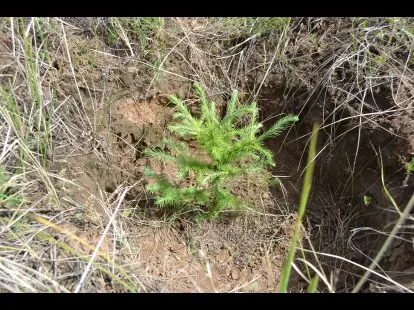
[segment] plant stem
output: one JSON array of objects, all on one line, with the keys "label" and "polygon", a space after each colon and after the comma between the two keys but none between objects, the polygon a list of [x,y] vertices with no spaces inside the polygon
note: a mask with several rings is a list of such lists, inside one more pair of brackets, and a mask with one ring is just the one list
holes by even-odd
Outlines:
[{"label": "plant stem", "polygon": [[307,202],[309,197],[312,181],[313,172],[314,168],[314,162],[316,151],[316,145],[319,126],[315,123],[313,127],[313,135],[310,144],[307,164],[307,168],[305,174],[303,187],[301,195],[300,203],[298,213],[298,218],[296,224],[294,233],[292,237],[291,244],[286,261],[283,268],[280,285],[279,288],[279,292],[285,293],[286,292],[290,276],[292,265],[294,258],[296,249],[296,245],[299,238],[300,230],[302,223],[303,216],[305,212]]}]

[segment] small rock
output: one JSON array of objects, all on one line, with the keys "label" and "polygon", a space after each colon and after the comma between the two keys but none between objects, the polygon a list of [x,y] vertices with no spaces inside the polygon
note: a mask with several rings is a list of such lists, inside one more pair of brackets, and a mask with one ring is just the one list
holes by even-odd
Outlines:
[{"label": "small rock", "polygon": [[182,87],[180,88],[179,88],[177,92],[178,98],[183,99],[187,98],[186,97],[186,95],[187,89]]},{"label": "small rock", "polygon": [[216,259],[219,263],[223,263],[227,261],[228,261],[229,257],[230,258],[227,252],[226,251],[222,251],[222,252],[217,255],[216,254]]},{"label": "small rock", "polygon": [[233,268],[230,273],[233,280],[237,280],[240,279],[240,272],[237,268]]},{"label": "small rock", "polygon": [[187,249],[185,245],[181,244],[174,244],[170,246],[170,251],[176,254],[181,257],[185,257],[187,254]]},{"label": "small rock", "polygon": [[128,67],[127,70],[129,73],[133,73],[138,71],[136,67],[132,66],[130,67]]},{"label": "small rock", "polygon": [[148,97],[152,98],[159,94],[159,90],[157,89],[152,89],[148,91]]},{"label": "small rock", "polygon": [[122,82],[125,85],[123,86],[128,86],[132,84],[134,79],[133,75],[131,74],[126,74],[122,72],[120,75],[120,78]]}]

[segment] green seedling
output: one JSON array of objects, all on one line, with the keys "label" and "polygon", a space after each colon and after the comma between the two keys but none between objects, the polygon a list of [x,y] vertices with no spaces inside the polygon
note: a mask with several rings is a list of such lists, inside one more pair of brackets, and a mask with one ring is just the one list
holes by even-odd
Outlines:
[{"label": "green seedling", "polygon": [[[237,180],[241,182],[255,175],[262,179],[268,177],[267,167],[275,166],[272,152],[264,146],[264,140],[279,135],[293,123],[298,120],[298,116],[288,115],[280,119],[268,131],[263,131],[263,126],[258,120],[258,108],[256,103],[241,105],[237,104],[238,94],[235,90],[227,106],[225,117],[219,118],[215,103],[209,101],[200,85],[196,83],[194,87],[197,92],[201,102],[201,112],[199,116],[194,116],[183,102],[175,96],[170,97],[177,110],[172,117],[177,121],[168,127],[171,133],[175,134],[177,139],[165,139],[163,149],[148,149],[144,151],[146,155],[163,163],[170,162],[178,169],[173,181],[161,173],[157,173],[149,167],[145,168],[144,173],[152,182],[146,186],[147,191],[155,195],[155,204],[160,207],[169,206],[184,208],[190,208],[197,211],[197,219],[214,219],[221,210],[230,209],[251,208],[232,193],[231,181]],[[197,151],[202,152],[207,155],[208,159],[202,159],[191,153],[188,145],[177,138],[193,139],[196,145]]]}]

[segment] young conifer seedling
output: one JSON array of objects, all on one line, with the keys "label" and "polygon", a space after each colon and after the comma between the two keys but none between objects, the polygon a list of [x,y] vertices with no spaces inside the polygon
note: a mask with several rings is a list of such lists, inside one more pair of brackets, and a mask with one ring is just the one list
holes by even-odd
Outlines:
[{"label": "young conifer seedling", "polygon": [[211,219],[216,217],[221,210],[246,207],[246,204],[241,201],[232,193],[230,184],[231,180],[242,180],[247,176],[256,175],[265,177],[267,166],[275,166],[272,152],[263,145],[265,140],[278,135],[299,118],[293,115],[288,115],[280,119],[267,131],[262,131],[262,125],[258,120],[258,108],[256,103],[241,105],[237,103],[238,93],[234,91],[228,104],[225,116],[220,118],[217,113],[215,103],[209,101],[200,85],[195,82],[194,87],[201,101],[201,111],[199,116],[194,116],[179,98],[175,96],[169,97],[176,107],[176,112],[172,115],[176,122],[167,128],[179,138],[191,138],[197,143],[197,148],[207,154],[210,160],[203,160],[192,154],[186,142],[175,139],[165,139],[163,149],[145,149],[145,154],[149,157],[164,163],[169,162],[175,165],[178,171],[173,182],[166,175],[156,172],[148,167],[144,168],[144,174],[153,181],[146,186],[147,191],[155,195],[155,204],[161,207],[170,206],[185,208],[195,208],[198,212],[198,219]]}]

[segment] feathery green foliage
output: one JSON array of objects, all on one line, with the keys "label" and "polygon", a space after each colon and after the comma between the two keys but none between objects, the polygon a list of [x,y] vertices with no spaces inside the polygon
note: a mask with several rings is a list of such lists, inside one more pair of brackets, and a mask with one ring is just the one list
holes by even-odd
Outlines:
[{"label": "feathery green foliage", "polygon": [[409,161],[406,165],[406,171],[407,175],[412,174],[410,173],[414,172],[414,157],[413,157],[410,162]]},{"label": "feathery green foliage", "polygon": [[168,129],[178,137],[185,137],[195,139],[199,151],[203,151],[209,156],[210,161],[204,161],[191,154],[188,146],[183,142],[175,142],[169,138],[164,141],[164,150],[156,149],[146,149],[145,154],[149,157],[164,162],[172,162],[178,169],[175,182],[170,181],[165,175],[156,173],[147,166],[143,173],[154,182],[147,185],[146,189],[151,193],[156,195],[156,204],[161,207],[168,206],[195,207],[199,212],[200,218],[215,218],[221,210],[247,207],[231,191],[229,180],[242,180],[244,176],[259,175],[266,176],[266,166],[274,166],[273,153],[263,145],[264,140],[278,135],[290,125],[298,120],[298,116],[288,115],[276,122],[268,131],[262,132],[262,124],[258,122],[258,108],[255,102],[249,105],[237,105],[238,94],[235,90],[227,106],[226,115],[222,118],[218,117],[215,103],[207,100],[205,93],[199,84],[195,83],[194,87],[201,101],[201,112],[198,117],[193,115],[180,99],[175,96],[171,96],[171,100],[175,105],[177,110],[172,117],[177,121]]}]

